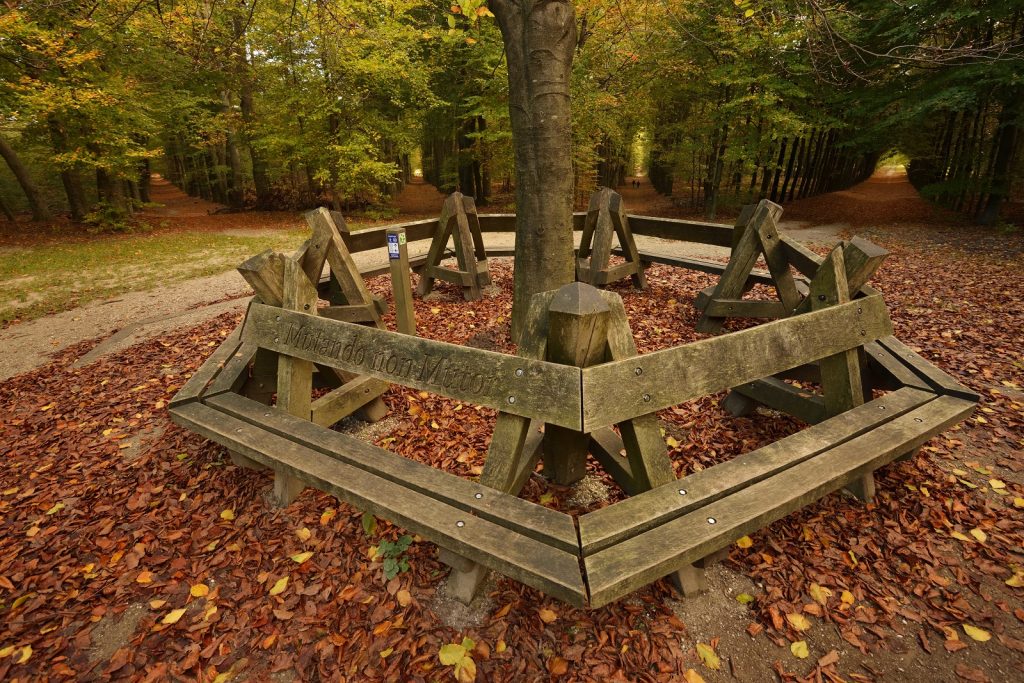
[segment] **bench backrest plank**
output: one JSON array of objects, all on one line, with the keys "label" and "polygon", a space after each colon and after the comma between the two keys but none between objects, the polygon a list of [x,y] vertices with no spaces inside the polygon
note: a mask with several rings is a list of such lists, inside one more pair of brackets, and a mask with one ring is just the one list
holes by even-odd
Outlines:
[{"label": "bench backrest plank", "polygon": [[578,430],[581,426],[580,368],[534,360],[361,326],[254,303],[250,308],[242,334],[243,340],[280,353],[426,391],[432,391],[450,397]]},{"label": "bench backrest plank", "polygon": [[583,369],[583,423],[587,431],[676,405],[685,401],[784,371],[892,334],[892,325],[881,296],[872,296],[819,311],[767,323],[756,327],[629,359]]}]

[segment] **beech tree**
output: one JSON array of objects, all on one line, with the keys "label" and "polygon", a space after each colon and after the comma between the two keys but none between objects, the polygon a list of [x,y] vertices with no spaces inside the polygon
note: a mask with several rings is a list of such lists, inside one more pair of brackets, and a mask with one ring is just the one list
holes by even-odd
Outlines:
[{"label": "beech tree", "polygon": [[509,88],[509,110],[513,135],[516,176],[516,232],[513,318],[513,339],[518,340],[524,324],[525,311],[533,294],[558,288],[575,280],[572,221],[573,201],[573,179],[571,133],[570,81],[573,57],[576,46],[576,25],[574,5],[568,0],[492,0],[491,7],[500,27],[506,50]]}]

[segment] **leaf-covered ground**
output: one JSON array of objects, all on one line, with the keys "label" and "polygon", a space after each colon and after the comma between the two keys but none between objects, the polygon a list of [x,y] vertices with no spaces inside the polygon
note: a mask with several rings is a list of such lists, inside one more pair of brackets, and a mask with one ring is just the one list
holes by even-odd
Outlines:
[{"label": "leaf-covered ground", "polygon": [[[724,567],[712,572],[745,587],[742,594],[709,596],[707,614],[691,614],[662,581],[599,611],[576,610],[501,577],[474,610],[461,611],[442,595],[446,571],[429,543],[416,540],[405,554],[411,569],[388,582],[373,550],[405,533],[385,522],[365,527],[360,512],[310,488],[284,511],[264,503],[270,476],[233,467],[224,450],[170,423],[165,403],[238,321],[230,317],[143,344],[78,370],[69,366],[89,345],[69,349],[47,366],[12,379],[0,389],[0,510],[3,535],[0,541],[0,680],[454,680],[455,672],[482,680],[763,680],[772,675],[795,680],[1018,680],[1024,676],[1024,361],[1024,289],[1019,272],[1024,240],[970,229],[898,226],[861,233],[893,251],[873,283],[885,292],[899,338],[984,396],[973,418],[929,442],[917,457],[878,473],[878,499],[871,506],[834,494],[733,546]],[[376,443],[467,478],[479,474],[494,418],[493,411],[395,387],[386,397],[393,416],[371,433]],[[799,422],[767,413],[732,419],[712,395],[660,413],[679,475],[712,465],[801,429]],[[657,266],[649,272],[650,290],[641,294],[620,286],[641,352],[694,340],[692,299],[711,277]],[[416,304],[421,335],[511,352],[507,337],[511,269],[501,261],[491,263],[499,291],[471,305],[442,284],[439,298]],[[594,468],[582,487],[561,490],[534,476],[523,495],[569,512],[603,506],[621,494]],[[389,282],[379,277],[371,286],[384,293]]]}]

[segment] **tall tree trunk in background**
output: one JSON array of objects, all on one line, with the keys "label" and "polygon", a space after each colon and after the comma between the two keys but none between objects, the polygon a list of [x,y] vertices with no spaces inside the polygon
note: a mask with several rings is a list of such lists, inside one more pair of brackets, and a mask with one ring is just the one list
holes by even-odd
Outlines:
[{"label": "tall tree trunk in background", "polygon": [[1018,142],[1019,130],[1017,121],[1021,106],[1021,99],[1024,95],[1020,88],[1012,89],[1005,101],[998,120],[998,127],[1000,131],[991,180],[991,188],[985,208],[978,220],[983,225],[992,225],[998,220],[1001,206],[1009,194],[1012,179],[1011,174],[1013,155]]},{"label": "tall tree trunk in background", "polygon": [[15,176],[25,195],[31,209],[34,221],[43,221],[50,220],[52,216],[40,191],[32,179],[20,158],[4,137],[0,135],[0,153]]},{"label": "tall tree trunk in background", "polygon": [[[243,174],[241,166],[241,161],[234,130],[228,126],[225,141],[227,167],[229,168],[227,193],[228,205],[233,209],[243,209],[244,198],[243,185]],[[227,114],[231,112],[232,103],[228,91],[223,91],[222,95],[223,111]]]},{"label": "tall tree trunk in background", "polygon": [[3,198],[0,194],[0,210],[3,214],[9,221],[14,222],[16,219],[15,215],[10,207]]},{"label": "tall tree trunk in background", "polygon": [[525,323],[524,316],[533,294],[558,288],[575,280],[572,221],[573,182],[569,82],[576,41],[575,10],[569,0],[492,0],[491,5],[502,34],[507,56],[509,88],[509,104],[517,179],[515,191],[517,207],[512,338],[518,341]]},{"label": "tall tree trunk in background", "polygon": [[256,117],[255,116],[253,94],[252,70],[246,54],[247,48],[245,38],[246,18],[236,13],[233,19],[233,26],[237,43],[237,59],[239,86],[240,108],[245,130],[245,139],[250,155],[257,208],[269,208],[272,202],[266,161],[253,141]]},{"label": "tall tree trunk in background", "polygon": [[150,188],[151,178],[151,161],[147,158],[142,161],[139,167],[139,177],[138,181],[139,195],[142,202],[147,203],[151,202]]},{"label": "tall tree trunk in background", "polygon": [[[76,168],[67,167],[60,170],[60,177],[67,197],[69,209],[73,220],[81,222],[86,214],[86,204],[80,174]],[[48,119],[48,125],[52,146],[56,155],[65,154],[69,149],[67,135],[61,123],[56,116],[51,115]]]},{"label": "tall tree trunk in background", "polygon": [[708,165],[708,178],[705,184],[705,195],[704,214],[705,220],[713,220],[717,211],[718,192],[723,168],[729,132],[728,124],[723,124],[720,137],[714,144],[711,159]]}]

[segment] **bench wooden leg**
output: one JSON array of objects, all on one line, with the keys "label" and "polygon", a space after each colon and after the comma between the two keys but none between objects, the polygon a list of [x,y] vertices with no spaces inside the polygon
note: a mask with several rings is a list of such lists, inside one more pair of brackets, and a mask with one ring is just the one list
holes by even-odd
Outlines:
[{"label": "bench wooden leg", "polygon": [[292,503],[301,493],[305,487],[304,482],[281,472],[275,472],[273,488],[270,498],[272,504],[276,507],[286,507]]},{"label": "bench wooden leg", "polygon": [[250,469],[256,471],[260,471],[266,469],[265,466],[235,451],[228,450],[228,453],[233,464],[241,468]]},{"label": "bench wooden leg", "polygon": [[683,597],[693,597],[707,592],[707,584],[703,567],[698,567],[695,565],[687,565],[669,576],[675,587]]},{"label": "bench wooden leg", "polygon": [[754,413],[758,404],[756,401],[731,389],[728,394],[721,404],[723,409],[731,415],[735,417],[745,417]]}]

